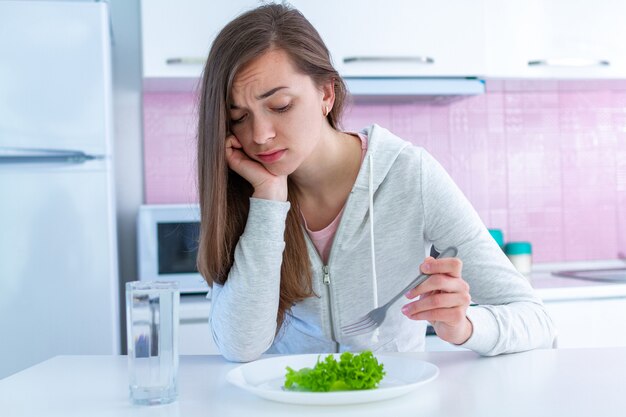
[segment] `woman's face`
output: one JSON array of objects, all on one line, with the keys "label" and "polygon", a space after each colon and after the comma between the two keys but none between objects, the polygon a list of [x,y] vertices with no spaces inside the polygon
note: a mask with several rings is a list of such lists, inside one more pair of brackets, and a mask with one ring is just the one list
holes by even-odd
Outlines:
[{"label": "woman's face", "polygon": [[294,172],[312,153],[319,141],[324,126],[327,122],[324,113],[325,106],[332,106],[332,86],[322,89],[318,88],[310,77],[298,72],[284,51],[276,49],[268,52],[252,61],[241,69],[234,78],[229,106],[231,133],[235,135],[243,147],[244,152],[251,158],[261,163],[269,171],[275,175],[288,175]]}]

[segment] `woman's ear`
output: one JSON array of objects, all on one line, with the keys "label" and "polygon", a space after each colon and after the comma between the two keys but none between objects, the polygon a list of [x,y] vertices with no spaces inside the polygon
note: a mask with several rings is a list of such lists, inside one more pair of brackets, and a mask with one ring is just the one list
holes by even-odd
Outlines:
[{"label": "woman's ear", "polygon": [[334,79],[330,79],[330,80],[322,85],[322,94],[323,92],[322,101],[322,110],[325,116],[330,112],[334,104],[335,98]]}]

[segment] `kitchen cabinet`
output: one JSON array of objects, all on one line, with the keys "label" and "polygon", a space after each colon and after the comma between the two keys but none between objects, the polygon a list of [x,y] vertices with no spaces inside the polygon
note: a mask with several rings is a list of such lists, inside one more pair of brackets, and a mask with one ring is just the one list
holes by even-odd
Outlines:
[{"label": "kitchen cabinet", "polygon": [[203,295],[182,295],[180,301],[179,320],[179,354],[184,355],[213,354],[219,354],[219,351],[213,340],[208,322],[211,304]]},{"label": "kitchen cabinet", "polygon": [[540,0],[514,1],[484,0],[486,38],[487,78],[593,79],[602,78],[626,78],[626,49],[622,40],[626,37],[626,26],[623,22],[626,11],[626,2],[619,0]]},{"label": "kitchen cabinet", "polygon": [[[434,2],[427,0],[360,1],[354,0],[333,1],[329,0],[296,0],[289,2],[304,14],[318,30],[329,48],[336,67],[344,77],[387,77],[392,76],[431,77],[482,76],[485,70],[483,14],[481,5],[483,1],[449,0],[445,2]],[[217,34],[227,22],[240,13],[262,3],[258,0],[233,0],[226,2],[211,2],[203,0],[184,0],[177,2],[166,0],[142,0],[141,5],[144,86],[149,90],[190,89],[197,84],[212,42]]]},{"label": "kitchen cabinet", "polygon": [[551,271],[587,271],[585,276],[594,277],[594,271],[615,270],[624,266],[621,260],[609,260],[607,261],[588,261],[546,264],[536,267],[531,277],[531,283],[542,300],[555,325],[557,332],[557,347],[562,348],[581,348],[626,346],[626,281],[593,279],[578,279],[556,275]]},{"label": "kitchen cabinet", "polygon": [[198,80],[211,45],[218,32],[229,21],[242,12],[259,4],[259,0],[231,0],[227,1],[183,0],[178,1],[164,0],[141,0],[141,21],[143,69],[143,77],[149,82],[154,79],[166,80],[177,79]]},{"label": "kitchen cabinet", "polygon": [[[458,78],[473,77],[492,79],[605,79],[626,78],[626,49],[622,41],[626,36],[626,25],[621,24],[626,12],[626,2],[619,0],[530,0],[522,2],[491,0],[448,0],[441,2],[425,0],[341,0],[291,0],[291,4],[302,12],[314,25],[329,48],[335,66],[342,76],[353,80],[388,77]],[[233,0],[226,2],[213,2],[202,0],[141,0],[144,87],[148,90],[191,90],[196,86],[211,44],[219,30],[235,16],[262,3],[262,0]]]},{"label": "kitchen cabinet", "polygon": [[626,346],[626,296],[612,298],[600,299],[567,300],[546,302],[545,306],[557,329],[557,347],[562,348],[585,348]]},{"label": "kitchen cabinet", "polygon": [[392,0],[388,1],[332,0],[291,0],[291,4],[302,12],[318,31],[330,50],[334,65],[343,77],[386,77],[390,76],[425,77],[483,76],[485,69],[485,61],[482,1],[452,0],[441,2],[426,0]]}]

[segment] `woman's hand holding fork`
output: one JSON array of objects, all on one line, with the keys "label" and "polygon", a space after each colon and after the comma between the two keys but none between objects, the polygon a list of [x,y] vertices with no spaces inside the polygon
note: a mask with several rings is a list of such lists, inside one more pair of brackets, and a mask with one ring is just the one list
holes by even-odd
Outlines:
[{"label": "woman's hand holding fork", "polygon": [[466,313],[471,301],[468,284],[461,278],[462,262],[459,258],[444,258],[436,259],[428,256],[420,267],[422,272],[431,275],[426,281],[406,293],[406,298],[413,299],[419,296],[417,300],[404,305],[401,311],[409,318],[415,320],[428,320],[438,336],[443,340],[457,345],[462,344],[468,340],[472,334],[473,328],[471,321],[467,318]]}]

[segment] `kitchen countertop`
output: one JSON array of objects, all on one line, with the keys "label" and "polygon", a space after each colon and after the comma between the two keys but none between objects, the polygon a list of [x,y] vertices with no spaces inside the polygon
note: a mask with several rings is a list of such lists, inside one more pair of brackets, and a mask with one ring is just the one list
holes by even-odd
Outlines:
[{"label": "kitchen countertop", "polygon": [[524,417],[561,416],[572,417],[585,416],[622,417],[626,408],[626,347],[612,348],[538,350],[494,357],[481,357],[472,352],[430,352],[394,354],[429,361],[441,368],[438,378],[399,398],[368,404],[333,406],[308,406],[283,404],[261,399],[228,383],[225,379],[227,372],[240,364],[226,362],[221,356],[182,356],[180,361],[179,400],[171,404],[146,407],[131,405],[128,398],[127,361],[125,356],[58,356],[0,381],[0,415],[16,417],[21,416],[116,416],[185,416],[325,416],[360,417],[390,415],[449,416],[517,416]]},{"label": "kitchen countertop", "polygon": [[602,269],[609,268],[626,268],[626,262],[619,260],[609,260],[605,261],[592,261],[538,264],[534,266],[529,280],[541,298],[546,302],[589,299],[602,299],[626,297],[626,281],[618,282],[579,279],[551,275],[553,271]]}]

